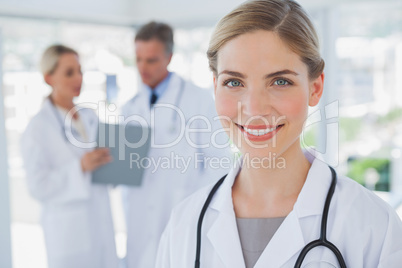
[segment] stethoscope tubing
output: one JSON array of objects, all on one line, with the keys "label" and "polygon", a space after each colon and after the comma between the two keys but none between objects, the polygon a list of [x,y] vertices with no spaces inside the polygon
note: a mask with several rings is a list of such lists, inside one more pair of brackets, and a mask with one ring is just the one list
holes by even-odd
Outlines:
[{"label": "stethoscope tubing", "polygon": [[215,184],[213,188],[209,194],[205,203],[201,211],[200,216],[198,221],[197,232],[197,244],[196,255],[195,268],[199,268],[200,266],[200,258],[201,246],[201,242],[202,224],[204,216],[213,197],[215,193],[221,185],[226,177],[228,175],[226,174]]},{"label": "stethoscope tubing", "polygon": [[332,175],[332,179],[331,183],[326,199],[323,211],[323,215],[321,221],[320,238],[311,242],[304,247],[299,255],[294,267],[297,268],[301,267],[303,261],[309,251],[316,247],[321,246],[326,247],[332,251],[336,257],[341,267],[342,268],[346,268],[345,262],[341,253],[337,247],[329,241],[328,241],[326,236],[327,232],[327,225],[329,209],[332,198],[336,187],[337,181],[337,175],[334,169],[329,166]]},{"label": "stethoscope tubing", "polygon": [[60,114],[57,110],[56,105],[53,100],[51,96],[48,97],[52,107],[52,110],[61,128],[62,134],[65,140],[68,141],[67,135],[66,135],[64,123],[62,118]]}]

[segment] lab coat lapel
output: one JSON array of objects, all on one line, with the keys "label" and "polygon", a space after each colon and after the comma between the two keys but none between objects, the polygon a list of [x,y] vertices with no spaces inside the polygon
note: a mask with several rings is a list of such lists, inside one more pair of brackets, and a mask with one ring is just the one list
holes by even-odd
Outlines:
[{"label": "lab coat lapel", "polygon": [[[224,264],[224,267],[237,268],[244,268],[245,266],[236,221],[232,200],[231,189],[235,178],[239,170],[239,165],[238,168],[234,168],[227,176],[224,182],[219,189],[220,193],[216,193],[215,197],[209,206],[214,210],[207,212],[212,214],[211,217],[215,216],[215,219],[207,232],[207,236],[213,247],[213,250],[217,253]],[[216,215],[212,215],[213,211]]]},{"label": "lab coat lapel", "polygon": [[[303,247],[310,242],[305,240],[301,223],[305,217],[312,216],[321,216],[326,197],[331,181],[331,175],[328,166],[324,163],[317,159],[312,159],[313,162],[304,185],[302,189],[291,213],[286,218],[265,249],[255,266],[255,268],[265,268],[270,267],[274,268],[281,267],[294,256],[299,254]],[[316,230],[317,236],[315,239],[318,239],[319,229]]]},{"label": "lab coat lapel", "polygon": [[64,124],[64,119],[57,109],[51,102],[49,98],[46,98],[43,104],[43,108],[42,108],[49,117],[49,123],[51,123],[60,137],[60,141],[64,141],[63,142],[67,148],[69,146],[71,145],[67,139],[66,141],[66,137],[64,133],[63,134],[64,129],[62,124]]},{"label": "lab coat lapel", "polygon": [[150,123],[150,114],[151,116],[150,107],[150,96],[148,90],[145,86],[144,84],[141,84],[139,91],[131,103],[130,112],[130,114],[125,116],[137,115],[143,117],[146,121],[146,122]]},{"label": "lab coat lapel", "polygon": [[269,243],[262,254],[254,267],[257,268],[265,268],[270,267],[275,268],[280,267],[289,260],[289,259],[303,248],[305,244],[301,227],[299,223],[299,219],[293,210],[286,218]]},{"label": "lab coat lapel", "polygon": [[49,115],[49,119],[52,125],[53,124],[59,131],[60,129],[60,133],[62,133],[62,128],[60,120],[57,116],[59,116],[55,113],[58,112],[57,110],[51,102],[49,98],[46,98],[43,103],[42,109],[44,110],[47,115]]},{"label": "lab coat lapel", "polygon": [[294,211],[296,211],[299,218],[316,215],[320,215],[322,214],[325,201],[332,179],[332,175],[328,165],[317,158],[312,160],[312,164],[310,169],[305,183],[294,206]]},{"label": "lab coat lapel", "polygon": [[[62,125],[60,124],[64,124],[64,119],[57,109],[56,109],[48,98],[47,98],[43,104],[43,108],[46,112],[50,116],[49,119],[53,125],[54,125],[56,130],[59,134],[61,139],[65,145],[66,150],[78,156],[82,156],[85,151],[85,150],[69,142],[64,135],[63,130],[64,130]],[[85,119],[85,115],[82,119],[86,129],[87,132],[88,130],[88,123]],[[83,113],[80,113],[80,117],[81,115]],[[89,131],[88,134],[86,135],[89,135]],[[59,118],[57,117],[60,116]]]},{"label": "lab coat lapel", "polygon": [[168,86],[164,93],[160,97],[151,112],[154,116],[155,128],[157,131],[155,134],[155,140],[156,144],[178,144],[174,141],[180,140],[184,141],[184,139],[180,139],[180,132],[183,131],[186,125],[186,116],[183,111],[181,105],[182,96],[179,96],[179,94],[184,94],[181,92],[181,88],[183,81],[180,77],[173,73],[172,72],[169,82]]},{"label": "lab coat lapel", "polygon": [[219,256],[225,267],[232,268],[245,268],[243,256],[236,223],[235,216],[229,213],[225,212],[220,212],[213,224],[209,230],[207,235],[213,247],[213,249]]},{"label": "lab coat lapel", "polygon": [[88,140],[86,141],[87,143],[96,142],[97,138],[98,130],[98,120],[94,114],[91,114],[91,111],[79,110],[78,112],[81,119],[84,125],[86,133]]},{"label": "lab coat lapel", "polygon": [[140,124],[138,117],[143,118],[149,125],[150,121],[150,95],[147,87],[141,82],[138,87],[138,91],[130,100],[130,101],[125,104],[122,110],[122,115],[125,117],[118,119],[125,122],[119,121],[120,124],[126,123],[136,125]]}]

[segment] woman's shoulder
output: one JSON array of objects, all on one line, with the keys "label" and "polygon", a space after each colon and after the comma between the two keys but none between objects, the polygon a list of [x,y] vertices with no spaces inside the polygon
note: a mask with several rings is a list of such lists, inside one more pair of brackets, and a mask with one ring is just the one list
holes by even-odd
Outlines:
[{"label": "woman's shoulder", "polygon": [[373,191],[369,190],[350,178],[345,176],[340,176],[336,190],[337,194],[337,203],[341,203],[341,207],[345,209],[343,212],[346,216],[360,222],[365,225],[369,223],[374,228],[384,227],[385,228],[390,225],[397,225],[402,231],[402,223],[394,208],[393,208],[386,202],[374,193]]},{"label": "woman's shoulder", "polygon": [[40,109],[29,121],[27,127],[27,129],[34,128],[39,129],[37,130],[43,129],[47,128],[46,127],[51,125],[52,120],[51,115],[49,111],[49,106],[48,108],[45,102],[42,107]]},{"label": "woman's shoulder", "polygon": [[372,209],[376,209],[383,210],[387,211],[391,209],[390,205],[383,200],[372,191],[364,187],[352,179],[346,176],[339,176],[338,182],[337,189],[344,200],[350,203],[357,203],[366,207],[370,206]]},{"label": "woman's shoulder", "polygon": [[[336,214],[342,216],[336,218],[332,228],[336,229],[335,233],[340,237],[347,237],[349,241],[353,241],[354,248],[346,249],[350,251],[360,248],[367,257],[366,264],[379,262],[378,267],[394,267],[398,263],[402,252],[402,245],[399,239],[402,235],[402,222],[396,212],[392,207],[373,192],[365,188],[348,177],[340,176],[336,190],[338,194],[334,196],[336,200]],[[344,235],[339,236],[339,232]],[[395,257],[398,256],[398,262]]]},{"label": "woman's shoulder", "polygon": [[216,182],[210,184],[199,189],[180,202],[174,209],[173,211],[177,210],[179,211],[185,209],[191,209],[195,207],[196,206],[202,207],[204,204],[209,194]]}]

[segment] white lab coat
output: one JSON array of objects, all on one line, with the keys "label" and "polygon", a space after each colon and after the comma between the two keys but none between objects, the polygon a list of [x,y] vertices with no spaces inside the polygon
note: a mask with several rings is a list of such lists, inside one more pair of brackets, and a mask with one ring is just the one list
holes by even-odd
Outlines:
[{"label": "white lab coat", "polygon": [[[402,224],[394,210],[372,193],[347,177],[338,176],[338,183],[330,207],[328,220],[327,237],[329,241],[336,245],[344,257],[347,267],[358,268],[394,268],[401,267],[402,261]],[[254,267],[263,268],[293,267],[303,247],[308,243],[319,238],[321,219],[324,203],[331,181],[331,172],[326,164],[316,158],[313,162],[306,181],[293,208],[268,244]],[[206,212],[202,226],[201,267],[206,268],[244,268],[245,266],[234,213],[231,189],[235,178],[239,171],[240,165],[232,169],[212,200]],[[165,231],[162,236],[157,259],[157,268],[181,268],[194,267],[196,252],[196,232],[200,211],[213,185],[211,185],[197,192],[184,201],[173,210],[171,218]],[[318,247],[309,252],[303,262],[302,267],[339,267],[334,254],[326,248]],[[334,266],[324,266],[325,261]]]},{"label": "white lab coat", "polygon": [[[60,120],[64,118],[61,112],[55,109],[50,100],[46,99],[40,111],[30,122],[21,139],[21,149],[26,171],[26,177],[30,194],[42,204],[42,214],[41,221],[44,233],[48,259],[48,267],[53,268],[113,268],[118,266],[114,237],[114,232],[111,214],[108,190],[108,186],[91,184],[91,174],[82,172],[80,160],[83,155],[88,149],[78,148],[67,141],[64,135]],[[93,142],[96,138],[98,119],[94,112],[88,109],[83,109],[78,112],[85,127],[88,139]],[[60,117],[56,117],[58,112]]]},{"label": "white lab coat", "polygon": [[[201,161],[209,157],[232,159],[229,147],[225,149],[216,149],[211,145],[207,148],[194,148],[183,138],[178,143],[167,148],[155,148],[152,144],[148,156],[167,164],[156,169],[154,165],[145,170],[142,185],[138,187],[125,187],[125,197],[127,220],[127,268],[154,268],[155,260],[160,237],[166,225],[173,207],[185,197],[201,187],[207,185],[216,180],[216,174],[225,174],[230,170],[231,164],[218,166]],[[205,144],[210,141],[212,132],[218,129],[222,129],[220,122],[211,120],[216,116],[216,112],[211,92],[197,87],[172,73],[168,87],[162,96],[158,100],[153,109],[155,123],[152,127],[152,133],[156,145],[166,144],[175,140],[180,134],[180,115],[173,116],[174,110],[157,106],[163,104],[171,104],[179,106],[184,115],[187,123],[193,116],[204,115],[211,123],[211,133],[190,133],[190,141],[197,144]],[[139,115],[149,123],[151,122],[150,94],[143,86],[137,95],[122,108],[122,112],[125,117]],[[177,156],[181,159],[192,160],[190,165],[186,170],[172,159]],[[207,128],[206,124],[200,120],[195,120],[190,128]],[[228,141],[227,135],[222,131],[217,136],[218,143],[222,144]],[[168,167],[168,163],[174,164]]]}]

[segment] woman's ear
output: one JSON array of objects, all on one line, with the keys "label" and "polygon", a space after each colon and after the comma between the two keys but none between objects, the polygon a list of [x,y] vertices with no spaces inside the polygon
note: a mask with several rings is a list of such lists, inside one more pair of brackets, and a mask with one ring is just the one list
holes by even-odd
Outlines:
[{"label": "woman's ear", "polygon": [[324,79],[324,73],[321,73],[321,75],[312,81],[310,84],[309,106],[315,106],[318,104],[321,97],[323,93]]},{"label": "woman's ear", "polygon": [[44,77],[45,82],[50,86],[52,86],[52,76],[49,74],[45,74]]}]

